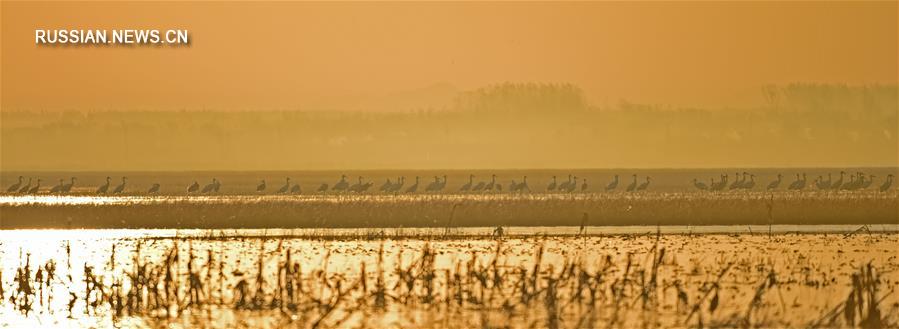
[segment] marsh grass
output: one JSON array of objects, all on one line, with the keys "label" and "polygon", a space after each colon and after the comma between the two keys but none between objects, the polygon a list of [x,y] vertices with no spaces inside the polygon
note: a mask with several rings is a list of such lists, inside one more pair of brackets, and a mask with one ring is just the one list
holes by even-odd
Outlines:
[{"label": "marsh grass", "polygon": [[[312,263],[303,257],[310,251],[296,250],[284,238],[136,240],[128,255],[119,255],[114,246],[105,264],[82,264],[81,283],[74,280],[70,272],[61,278],[57,273],[55,257],[38,267],[27,252],[16,261],[16,275],[11,282],[0,281],[0,289],[11,288],[2,302],[26,318],[35,313],[54,312],[50,298],[55,295],[71,295],[67,308],[68,317],[110,318],[115,324],[133,317],[153,322],[168,321],[186,316],[213,324],[222,313],[265,314],[285,325],[310,328],[379,326],[364,319],[375,315],[398,314],[402,320],[421,312],[439,312],[464,318],[475,315],[484,327],[504,323],[512,327],[580,328],[661,326],[670,327],[776,327],[784,326],[886,328],[899,326],[896,299],[889,299],[897,285],[893,277],[884,277],[872,261],[851,268],[851,273],[834,273],[823,267],[818,269],[777,266],[769,258],[725,257],[687,272],[679,257],[669,252],[672,237],[683,244],[692,244],[690,236],[670,237],[658,233],[604,238],[638,247],[624,254],[589,259],[578,253],[548,255],[545,238],[530,238],[531,252],[512,253],[508,243],[519,244],[525,241],[499,238],[458,253],[467,255],[439,266],[438,256],[447,251],[434,249],[429,240],[422,240],[413,251],[401,246],[385,252],[385,240],[369,242],[378,244],[377,250],[352,256],[360,264],[356,271],[339,270],[334,256],[349,251],[335,246],[341,241],[321,240],[321,257]],[[803,287],[837,303],[808,322],[798,322],[788,314],[783,289],[796,289]],[[217,244],[245,244],[236,263],[228,262]],[[895,239],[880,234],[866,237],[849,235],[830,239],[835,242],[867,238],[872,247],[876,239]],[[847,294],[829,292],[840,282],[848,282]],[[447,322],[434,326],[469,327],[469,322]],[[160,243],[156,252],[146,253],[146,246]],[[70,270],[74,264],[67,250],[66,263]],[[448,243],[470,244],[472,240],[456,240]],[[790,236],[774,236],[782,241]]]}]

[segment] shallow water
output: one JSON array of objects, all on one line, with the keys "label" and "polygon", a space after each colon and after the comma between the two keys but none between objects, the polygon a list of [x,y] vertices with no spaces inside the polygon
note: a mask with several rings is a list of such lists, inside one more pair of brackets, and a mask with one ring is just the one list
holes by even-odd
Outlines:
[{"label": "shallow water", "polygon": [[[579,228],[561,227],[508,227],[504,239],[491,238],[492,228],[470,228],[454,230],[451,237],[440,236],[445,231],[428,229],[194,230],[0,230],[0,257],[4,300],[0,306],[0,315],[6,327],[113,326],[230,327],[306,327],[321,314],[316,308],[305,309],[315,296],[327,296],[329,289],[317,280],[343,280],[345,287],[361,276],[361,264],[365,264],[368,289],[372,290],[380,267],[391,296],[403,296],[398,269],[420,269],[423,249],[431,252],[435,276],[435,302],[389,300],[386,308],[374,308],[369,294],[356,290],[323,320],[322,326],[365,327],[460,327],[507,325],[512,327],[549,326],[551,321],[562,321],[560,325],[569,328],[582,319],[603,327],[616,320],[623,327],[641,326],[647,321],[664,327],[696,325],[678,303],[678,288],[694,303],[701,303],[703,323],[726,325],[742,318],[759,285],[772,270],[778,279],[753,314],[753,323],[768,327],[808,326],[844,300],[851,288],[851,275],[869,262],[882,274],[879,287],[887,320],[896,321],[899,296],[887,292],[899,289],[898,225],[844,226],[783,226],[770,227],[751,227],[753,234],[737,234],[750,227],[588,227],[586,236],[573,236]],[[172,266],[181,307],[130,310],[117,315],[110,301],[101,298],[96,289],[87,297],[85,267],[90,266],[92,276],[105,287],[104,294],[131,287],[136,264],[162,270],[173,251],[178,255]],[[596,306],[570,300],[555,310],[563,318],[551,320],[544,295],[524,305],[515,284],[519,271],[532,269],[539,259],[540,275],[560,279],[559,298],[572,298],[575,281],[562,278],[566,264],[579,263],[588,274],[607,268]],[[475,269],[488,268],[495,258],[506,283],[489,292],[491,306],[484,309],[473,300],[457,305],[447,282],[449,273],[458,273],[474,284],[472,297],[478,298]],[[15,306],[16,272],[27,268],[33,279],[38,268],[53,261],[56,275],[27,312]],[[289,253],[304,281],[305,289],[297,310],[270,306],[279,293],[278,275]],[[649,309],[643,309],[639,283],[663,248],[658,290]],[[262,288],[264,304],[256,309],[238,308],[240,281],[248,282],[249,291]],[[720,304],[714,313],[700,297],[719,273],[729,267],[720,283]],[[192,272],[204,281],[202,306],[186,306]],[[623,289],[624,304],[613,313],[616,287]],[[415,285],[415,296],[425,296],[421,281]],[[628,289],[613,284],[622,280],[637,285]],[[505,312],[501,306],[504,300],[513,307]],[[545,289],[548,281],[540,280],[537,288]],[[584,317],[595,307],[595,318]],[[257,286],[257,276],[265,281]]]}]

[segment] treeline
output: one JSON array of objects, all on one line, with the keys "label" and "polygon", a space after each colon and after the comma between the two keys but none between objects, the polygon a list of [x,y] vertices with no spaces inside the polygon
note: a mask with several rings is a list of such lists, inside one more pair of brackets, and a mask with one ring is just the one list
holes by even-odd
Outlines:
[{"label": "treeline", "polygon": [[555,84],[551,83],[503,83],[460,93],[456,98],[454,104],[454,109],[465,111],[488,112],[567,112],[585,110],[588,106],[583,91],[578,87],[572,84],[566,83]]},{"label": "treeline", "polygon": [[[0,170],[245,170],[438,168],[443,169],[494,168],[751,167],[803,166],[808,167],[897,166],[897,110],[894,90],[884,87],[851,87],[846,95],[868,94],[858,106],[823,111],[834,106],[800,109],[775,108],[731,109],[672,109],[632,104],[601,110],[584,105],[577,87],[563,85],[507,84],[472,92],[457,110],[410,112],[320,112],[274,111],[223,112],[209,111],[159,112],[2,112],[0,119]],[[815,95],[802,87],[781,87],[777,93]],[[530,99],[538,100],[518,113],[516,105]]]},{"label": "treeline", "polygon": [[897,85],[868,85],[852,86],[844,84],[795,83],[784,85],[765,85],[762,90],[766,103],[770,109],[777,110],[808,112],[839,112],[877,114],[884,114],[895,113],[897,106]]}]

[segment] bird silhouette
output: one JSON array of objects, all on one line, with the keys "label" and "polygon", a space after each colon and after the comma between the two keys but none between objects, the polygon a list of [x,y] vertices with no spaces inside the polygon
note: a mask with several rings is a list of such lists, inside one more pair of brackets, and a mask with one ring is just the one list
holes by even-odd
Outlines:
[{"label": "bird silhouette", "polygon": [[363,184],[363,178],[362,176],[358,176],[358,178],[357,182],[347,188],[348,191],[351,192],[360,192]]},{"label": "bird silhouette", "polygon": [[293,185],[290,190],[290,193],[294,194],[298,194],[302,193],[302,191],[300,186],[297,182],[297,184]]},{"label": "bird silhouette", "polygon": [[521,192],[529,192],[530,194],[531,190],[527,182],[527,176],[523,176],[522,182],[517,185],[517,190]]},{"label": "bird silhouette", "polygon": [[581,187],[581,192],[585,192],[588,188],[587,180],[584,177]]},{"label": "bird silhouette", "polygon": [[425,189],[426,192],[436,192],[440,184],[440,180],[438,176],[434,176],[434,181],[428,184]]},{"label": "bird silhouette", "polygon": [[33,178],[29,178],[28,183],[28,184],[20,188],[19,187],[18,193],[22,194],[26,193],[31,189],[32,179]]},{"label": "bird silhouette", "polygon": [[485,188],[487,182],[481,181],[472,188],[472,191],[476,192],[481,191]]},{"label": "bird silhouette", "polygon": [[438,183],[437,190],[438,192],[444,190],[447,184],[447,175],[444,175],[442,181]]},{"label": "bird silhouette", "polygon": [[739,173],[735,173],[735,180],[729,187],[730,190],[732,190],[740,188],[745,179],[745,176],[741,176],[741,174]]},{"label": "bird silhouette", "polygon": [[405,193],[409,194],[414,193],[417,191],[419,183],[420,183],[420,177],[418,176],[416,176],[416,180],[414,184],[408,187],[405,191]]},{"label": "bird silhouette", "polygon": [[389,191],[392,187],[393,183],[391,182],[390,178],[387,178],[385,183],[380,186],[379,189],[380,192],[385,192]]},{"label": "bird silhouette", "polygon": [[890,189],[894,179],[894,175],[890,174],[887,177],[886,181],[879,187],[879,189],[881,192],[885,192]]},{"label": "bird silhouette", "polygon": [[405,177],[403,176],[398,178],[398,182],[391,188],[391,192],[396,193],[400,192],[405,184]]},{"label": "bird silhouette", "polygon": [[861,187],[861,189],[868,189],[872,184],[875,177],[874,175],[869,175],[869,179],[865,180]]},{"label": "bird silhouette", "polygon": [[742,185],[741,183],[741,188],[747,190],[752,190],[755,186],[756,183],[754,179],[755,175],[753,174],[749,174],[750,180],[745,182]]},{"label": "bird silhouette", "polygon": [[96,191],[96,194],[103,194],[107,193],[108,190],[110,185],[111,177],[106,177],[106,183],[98,188]]},{"label": "bird silhouette", "polygon": [[345,191],[349,188],[349,184],[347,180],[346,179],[346,175],[341,175],[341,179],[337,183],[336,182],[332,188],[332,190],[337,191]]},{"label": "bird silhouette", "polygon": [[198,192],[200,188],[200,184],[196,181],[195,181],[187,188],[187,192],[188,194]]},{"label": "bird silhouette", "polygon": [[494,190],[497,184],[496,183],[496,175],[494,174],[493,173],[491,182],[487,184],[484,188],[485,191],[490,191]]},{"label": "bird silhouette", "polygon": [[7,192],[14,193],[12,192],[17,192],[21,186],[21,185],[23,182],[24,178],[23,176],[19,176],[18,178],[18,182],[12,185],[7,188]]},{"label": "bird silhouette", "polygon": [[552,182],[551,182],[547,185],[546,190],[547,192],[551,192],[555,190],[556,190],[557,184],[557,180],[556,176],[552,176]]},{"label": "bird silhouette", "polygon": [[322,183],[318,189],[317,188],[317,192],[327,192],[329,188],[329,185],[326,183]]},{"label": "bird silhouette", "polygon": [[206,185],[202,188],[201,193],[209,193],[214,191],[217,185],[217,181],[216,178],[213,178],[211,183],[210,183]]},{"label": "bird silhouette", "polygon": [[290,185],[290,178],[288,177],[287,176],[285,185],[282,186],[277,192],[277,193],[281,194],[286,193],[288,192],[291,186]]},{"label": "bird silhouette", "polygon": [[572,175],[569,174],[568,176],[568,180],[559,184],[557,190],[558,188],[559,192],[563,192],[568,190],[570,185],[573,184],[571,180],[572,180]]},{"label": "bird silhouette", "polygon": [[61,188],[60,192],[63,193],[69,193],[73,187],[76,180],[76,177],[71,177],[70,179],[70,183],[66,184],[64,184]]},{"label": "bird silhouette", "polygon": [[122,177],[122,182],[120,185],[116,186],[112,193],[115,194],[119,194],[124,192],[124,190],[126,183],[126,177]]},{"label": "bird silhouette", "polygon": [[509,186],[509,190],[510,192],[514,192],[517,191],[518,183],[513,179],[510,184]]},{"label": "bird silhouette", "polygon": [[159,192],[160,188],[160,184],[158,183],[154,183],[148,190],[147,194],[154,194]]},{"label": "bird silhouette", "polygon": [[637,180],[637,176],[638,175],[634,174],[632,183],[627,186],[626,191],[629,192],[634,192],[636,189],[638,185]]},{"label": "bird silhouette", "polygon": [[821,177],[821,187],[825,190],[829,190],[832,185],[833,187],[833,174],[829,173],[827,173],[827,179],[825,182],[824,177]]},{"label": "bird silhouette", "polygon": [[619,183],[619,176],[616,174],[614,177],[613,181],[612,181],[606,185],[605,190],[606,191],[612,191],[616,189]]},{"label": "bird silhouette", "polygon": [[257,185],[256,192],[260,192],[258,193],[264,192],[267,186],[265,180],[261,180],[259,185]]},{"label": "bird silhouette", "polygon": [[470,174],[468,183],[464,184],[459,190],[461,192],[466,192],[471,191],[471,190],[473,186],[473,181],[474,175],[472,174]]},{"label": "bird silhouette", "polygon": [[575,177],[571,180],[571,184],[567,184],[569,185],[565,187],[565,192],[571,193],[572,192],[577,189],[577,176],[573,176]]},{"label": "bird silhouette", "polygon": [[64,183],[63,184],[64,180],[63,179],[59,179],[59,181],[58,185],[53,186],[50,190],[49,193],[59,193],[61,190]]},{"label": "bird silhouette", "polygon": [[777,175],[777,179],[769,183],[767,187],[767,190],[774,190],[778,188],[782,181],[782,176],[783,175],[779,174]]},{"label": "bird silhouette", "polygon": [[650,183],[650,178],[651,177],[647,176],[645,182],[641,184],[637,188],[636,190],[639,191],[643,191],[645,190],[649,187]]},{"label": "bird silhouette", "polygon": [[845,171],[841,171],[839,180],[831,184],[830,184],[829,188],[833,190],[839,190],[842,186],[844,181]]},{"label": "bird silhouette", "polygon": [[368,189],[374,184],[370,181],[369,181],[362,184],[361,185],[358,190],[358,192],[363,193],[368,191]]},{"label": "bird silhouette", "polygon": [[29,194],[36,194],[38,191],[40,187],[42,179],[37,179],[37,182],[35,186],[31,187],[28,191]]}]

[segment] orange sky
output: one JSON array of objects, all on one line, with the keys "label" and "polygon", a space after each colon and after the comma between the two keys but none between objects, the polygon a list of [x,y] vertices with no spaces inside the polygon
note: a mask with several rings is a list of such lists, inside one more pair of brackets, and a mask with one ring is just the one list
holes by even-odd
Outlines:
[{"label": "orange sky", "polygon": [[[858,3],[834,2],[744,3],[729,2],[545,3],[380,3],[208,2],[168,3],[138,2],[26,2],[2,1],[2,110],[255,109],[346,109],[353,100],[369,97],[401,97],[408,92],[437,84],[463,90],[506,81],[572,82],[582,87],[593,104],[614,106],[622,98],[636,102],[696,106],[754,105],[761,102],[759,87],[764,84],[805,81],[859,84],[897,82],[897,2]],[[190,29],[191,47],[103,47],[39,47],[34,44],[34,28],[123,28]]]}]

